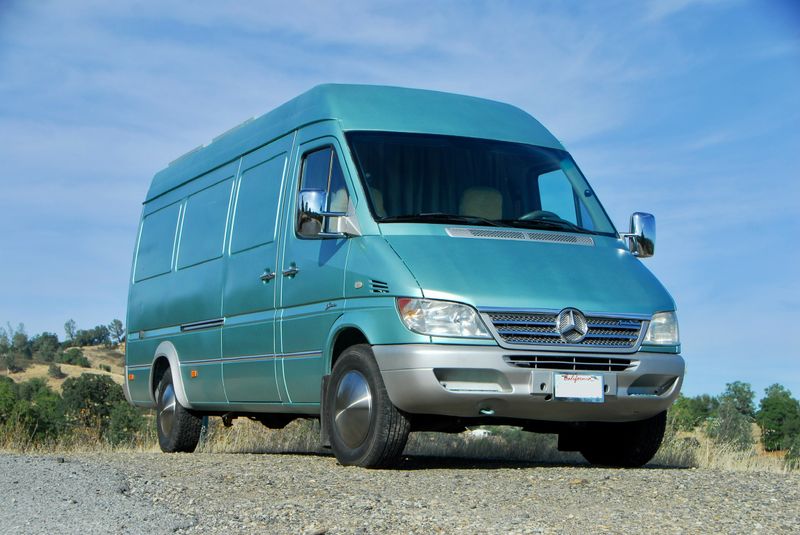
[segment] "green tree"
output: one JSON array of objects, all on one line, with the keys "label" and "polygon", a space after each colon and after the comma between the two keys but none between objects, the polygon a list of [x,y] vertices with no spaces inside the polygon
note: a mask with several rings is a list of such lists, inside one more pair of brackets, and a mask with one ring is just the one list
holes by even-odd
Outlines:
[{"label": "green tree", "polygon": [[123,323],[119,319],[115,319],[107,326],[113,341],[117,344],[121,344],[125,337],[125,329]]},{"label": "green tree", "polygon": [[124,400],[124,395],[121,387],[112,380],[109,376],[85,373],[80,376],[66,379],[62,386],[63,396],[67,414],[74,420],[88,427],[99,427],[102,432],[107,428],[112,406],[116,402]]},{"label": "green tree", "polygon": [[107,432],[107,438],[111,444],[116,445],[133,442],[146,428],[147,422],[140,411],[125,401],[118,401],[112,405],[109,420],[109,424]]},{"label": "green tree", "polygon": [[765,395],[762,399],[757,417],[757,421],[762,431],[762,442],[766,451],[773,451],[781,449],[789,449],[796,437],[800,435],[800,402],[791,396],[791,392],[780,384],[774,384],[765,389]]},{"label": "green tree", "polygon": [[64,325],[65,332],[68,342],[72,342],[74,340],[76,332],[76,324],[73,319],[69,319]]},{"label": "green tree", "polygon": [[11,347],[11,337],[6,329],[0,326],[0,355],[3,355],[9,352]]},{"label": "green tree", "polygon": [[109,329],[104,325],[100,325],[88,330],[81,329],[76,332],[71,345],[80,346],[88,346],[99,345],[110,346],[111,341]]},{"label": "green tree", "polygon": [[34,359],[43,362],[53,362],[58,353],[60,345],[58,338],[54,333],[44,332],[31,338],[31,347]]},{"label": "green tree", "polygon": [[750,384],[739,381],[726,384],[726,389],[720,397],[720,403],[728,402],[732,403],[736,409],[743,415],[751,419],[755,419],[755,394],[752,389]]}]

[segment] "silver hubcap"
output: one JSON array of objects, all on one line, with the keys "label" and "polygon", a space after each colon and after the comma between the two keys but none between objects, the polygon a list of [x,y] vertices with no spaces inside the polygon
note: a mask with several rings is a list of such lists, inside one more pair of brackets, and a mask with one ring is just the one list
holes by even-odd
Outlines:
[{"label": "silver hubcap", "polygon": [[174,389],[172,384],[168,384],[162,393],[158,420],[163,435],[168,436],[170,435],[174,424],[176,405],[176,401]]},{"label": "silver hubcap", "polygon": [[359,371],[348,371],[340,381],[336,394],[334,423],[338,434],[348,447],[355,448],[363,443],[368,433],[370,424],[372,408],[372,395],[366,378]]}]

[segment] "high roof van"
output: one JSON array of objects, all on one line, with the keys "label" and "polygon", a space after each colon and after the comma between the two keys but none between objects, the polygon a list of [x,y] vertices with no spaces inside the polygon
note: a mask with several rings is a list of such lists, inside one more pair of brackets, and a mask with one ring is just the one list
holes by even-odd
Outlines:
[{"label": "high roof van", "polygon": [[652,215],[635,212],[628,232],[618,233],[589,183],[562,144],[534,118],[514,106],[469,96],[394,87],[322,84],[176,160],[155,175],[145,199],[134,252],[128,299],[125,393],[135,406],[156,408],[159,443],[164,452],[194,451],[206,416],[221,416],[226,424],[242,415],[279,429],[295,418],[319,418],[322,439],[341,463],[376,468],[398,461],[410,431],[459,432],[478,425],[514,425],[533,432],[558,433],[560,449],[581,452],[590,463],[637,467],[651,460],[663,438],[666,410],[679,394],[684,374],[674,300],[640,260],[654,253],[655,225]]}]

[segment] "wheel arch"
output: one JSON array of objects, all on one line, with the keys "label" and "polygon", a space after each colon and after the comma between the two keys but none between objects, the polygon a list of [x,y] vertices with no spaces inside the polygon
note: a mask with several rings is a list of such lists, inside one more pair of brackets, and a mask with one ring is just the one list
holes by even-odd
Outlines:
[{"label": "wheel arch", "polygon": [[150,393],[151,399],[154,405],[156,404],[155,394],[157,386],[166,370],[170,368],[173,372],[172,374],[173,386],[178,400],[181,405],[186,408],[192,408],[185,391],[182,374],[180,368],[180,363],[177,351],[172,343],[168,341],[164,341],[159,344],[156,350],[151,368],[150,379]]},{"label": "wheel arch", "polygon": [[370,339],[368,335],[362,327],[354,322],[346,320],[342,316],[334,325],[330,331],[323,355],[324,363],[324,373],[329,374],[339,355],[348,347],[358,344],[370,344]]}]

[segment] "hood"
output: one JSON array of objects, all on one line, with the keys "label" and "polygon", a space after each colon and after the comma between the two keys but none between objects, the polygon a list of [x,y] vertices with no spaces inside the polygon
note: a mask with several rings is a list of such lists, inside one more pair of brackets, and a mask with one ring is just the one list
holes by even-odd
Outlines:
[{"label": "hood", "polygon": [[[670,295],[650,271],[624,248],[620,239],[591,235],[592,246],[540,241],[450,236],[445,225],[383,224],[382,229],[386,240],[407,265],[427,298],[456,300],[480,308],[549,309],[560,310],[567,307],[573,307],[585,312],[616,314],[651,314],[658,311],[674,310],[675,306]],[[487,228],[449,227],[463,235],[475,231],[486,233]],[[546,239],[565,235],[558,232],[534,231]]]}]

